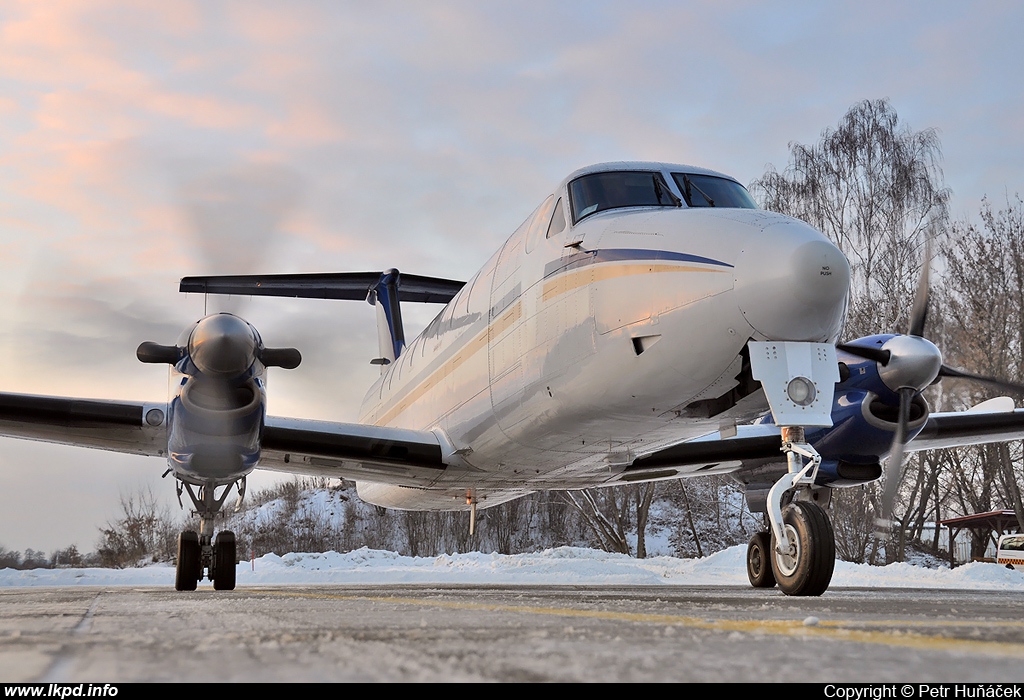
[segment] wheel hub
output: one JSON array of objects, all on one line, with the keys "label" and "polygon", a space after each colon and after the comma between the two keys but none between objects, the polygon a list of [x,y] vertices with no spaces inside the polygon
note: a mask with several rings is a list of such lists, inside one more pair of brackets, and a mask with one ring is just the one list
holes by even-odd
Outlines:
[{"label": "wheel hub", "polygon": [[775,555],[776,563],[780,574],[787,577],[791,576],[796,572],[800,558],[801,553],[799,539],[796,531],[793,526],[786,524],[785,529],[786,535],[789,541],[789,547],[784,550],[776,549]]}]

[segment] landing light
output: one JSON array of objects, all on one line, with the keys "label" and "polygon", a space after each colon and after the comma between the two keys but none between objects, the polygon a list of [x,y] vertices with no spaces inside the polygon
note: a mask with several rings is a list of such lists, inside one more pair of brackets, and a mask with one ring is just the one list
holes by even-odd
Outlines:
[{"label": "landing light", "polygon": [[790,400],[797,405],[802,406],[808,406],[814,402],[816,395],[816,391],[813,383],[809,379],[799,376],[792,379],[787,386],[787,394]]}]

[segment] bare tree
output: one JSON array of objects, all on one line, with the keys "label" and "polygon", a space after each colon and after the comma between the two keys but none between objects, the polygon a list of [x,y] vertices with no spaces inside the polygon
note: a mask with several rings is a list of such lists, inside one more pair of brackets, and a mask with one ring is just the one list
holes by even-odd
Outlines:
[{"label": "bare tree", "polygon": [[636,521],[637,543],[636,558],[642,559],[647,557],[646,534],[650,510],[655,492],[655,483],[649,482],[644,484],[639,484],[633,487],[636,510]]},{"label": "bare tree", "polygon": [[[950,191],[943,184],[940,141],[934,128],[916,132],[900,122],[894,107],[885,99],[860,101],[849,109],[836,128],[823,130],[820,141],[812,146],[790,143],[790,162],[782,173],[770,165],[763,176],[751,184],[751,190],[763,207],[799,218],[818,228],[839,246],[851,263],[851,294],[845,330],[848,338],[906,329],[927,238],[938,239],[946,232]],[[913,498],[926,495],[927,475],[918,473],[923,462],[915,461],[916,469],[905,470],[903,483],[913,484],[899,500],[907,509],[893,514],[901,534],[913,514],[920,518],[921,509]],[[841,513],[842,508],[874,508],[872,494],[858,494],[853,497],[837,499],[833,513],[844,525],[871,522],[871,512]],[[863,541],[851,547],[839,546],[841,556],[864,558]],[[900,551],[903,537],[885,552]]]},{"label": "bare tree", "polygon": [[566,491],[561,493],[562,497],[577,510],[586,525],[597,539],[599,546],[607,551],[627,554],[631,553],[627,535],[629,524],[628,509],[629,499],[624,488],[613,488],[591,489],[579,491]]},{"label": "bare tree", "polygon": [[120,501],[121,511],[120,517],[100,529],[101,537],[97,547],[97,553],[103,566],[117,568],[136,565],[143,560],[171,562],[176,554],[176,542],[179,524],[157,500],[150,489],[146,488],[130,494],[122,494]]},{"label": "bare tree", "polygon": [[[970,368],[974,372],[1020,382],[1024,379],[1024,262],[1024,204],[1019,195],[1002,209],[996,211],[987,199],[983,202],[980,227],[968,222],[954,223],[948,244],[942,249],[947,268],[943,302],[948,311],[946,321],[951,341],[948,361]],[[1024,531],[1024,512],[1020,484],[1023,475],[1019,444],[994,444],[963,450],[954,459],[957,468],[952,476],[956,494],[964,514],[999,508],[1014,508],[1020,528]],[[944,388],[957,393],[960,403],[972,404],[1001,393],[980,383],[944,381]],[[972,540],[972,555],[982,556],[988,539],[983,533]]]},{"label": "bare tree", "polygon": [[696,549],[697,557],[704,557],[701,545],[700,536],[694,520],[692,506],[691,508],[687,484],[691,482],[682,479],[677,482],[678,484],[686,514],[687,523]]},{"label": "bare tree", "polygon": [[794,216],[810,223],[831,238],[848,257],[852,270],[850,310],[847,333],[858,336],[905,326],[920,266],[922,233],[941,233],[948,217],[949,190],[943,186],[940,143],[935,129],[914,131],[900,121],[890,102],[883,100],[865,100],[851,107],[835,129],[825,129],[817,145],[790,144],[790,162],[782,174],[769,165],[764,175],[751,184],[751,190],[764,208]]}]

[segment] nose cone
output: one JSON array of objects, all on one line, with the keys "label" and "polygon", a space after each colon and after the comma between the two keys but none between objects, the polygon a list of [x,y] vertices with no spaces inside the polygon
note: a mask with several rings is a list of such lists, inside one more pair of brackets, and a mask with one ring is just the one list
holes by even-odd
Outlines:
[{"label": "nose cone", "polygon": [[236,377],[248,370],[255,360],[257,346],[256,339],[248,323],[240,318],[229,314],[223,313],[204,317],[194,328],[189,339],[188,348],[191,360],[204,375],[226,379]]},{"label": "nose cone", "polygon": [[803,222],[780,216],[763,228],[759,235],[746,244],[738,257],[735,269],[734,288],[740,310],[752,328],[769,340],[833,342],[842,330],[850,282],[850,266],[840,250],[817,231]]}]

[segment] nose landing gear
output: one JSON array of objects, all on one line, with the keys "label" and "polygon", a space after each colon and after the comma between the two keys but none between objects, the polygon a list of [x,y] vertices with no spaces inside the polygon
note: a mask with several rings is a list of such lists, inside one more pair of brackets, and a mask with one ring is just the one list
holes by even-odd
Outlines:
[{"label": "nose landing gear", "polygon": [[794,501],[782,512],[789,546],[784,549],[773,539],[772,567],[779,588],[788,595],[799,596],[819,596],[827,590],[834,571],[835,559],[835,546],[834,533],[826,512],[816,504],[808,501]]},{"label": "nose landing gear", "polygon": [[768,490],[766,507],[769,531],[756,533],[749,543],[747,559],[748,578],[754,587],[770,587],[777,584],[784,594],[798,596],[818,596],[827,589],[834,571],[835,557],[835,534],[826,513],[815,501],[821,490],[815,485],[821,457],[805,437],[805,427],[831,427],[835,384],[840,380],[835,347],[828,343],[794,342],[761,342],[749,341],[752,376],[761,383],[772,412],[774,423],[780,427],[782,452],[786,455],[787,472]]},{"label": "nose landing gear", "polygon": [[[835,558],[835,535],[826,511],[813,502],[813,485],[820,457],[812,447],[804,442],[802,428],[782,427],[783,450],[787,455],[789,470],[769,491],[767,509],[771,530],[755,533],[748,544],[747,569],[749,582],[756,588],[769,588],[777,585],[784,594],[795,596],[819,596],[827,590],[834,572]],[[792,501],[783,508],[783,497],[791,497]],[[805,467],[802,463],[803,455],[811,459]]]},{"label": "nose landing gear", "polygon": [[236,582],[237,550],[235,534],[230,531],[221,531],[213,538],[214,521],[233,486],[237,488],[239,506],[245,494],[245,477],[223,489],[219,497],[215,495],[215,484],[210,482],[200,486],[197,494],[193,485],[179,481],[179,498],[182,491],[186,491],[193,503],[200,518],[200,533],[185,531],[179,535],[175,582],[175,588],[179,591],[195,591],[198,583],[204,576],[204,569],[217,590],[233,590]]}]

